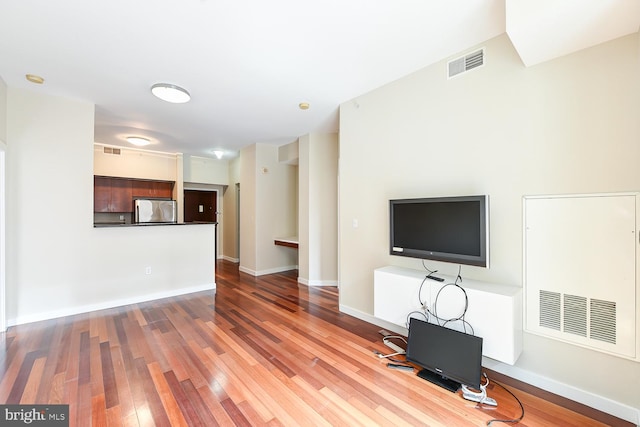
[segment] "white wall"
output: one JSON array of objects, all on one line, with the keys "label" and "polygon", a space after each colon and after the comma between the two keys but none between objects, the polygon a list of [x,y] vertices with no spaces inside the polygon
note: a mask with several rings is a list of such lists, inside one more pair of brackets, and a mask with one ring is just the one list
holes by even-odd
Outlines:
[{"label": "white wall", "polygon": [[230,184],[224,192],[223,221],[223,231],[224,235],[222,253],[223,258],[233,262],[239,262],[239,249],[237,236],[238,222],[238,197],[237,190],[240,183],[240,156],[229,161],[229,180]]},{"label": "white wall", "polygon": [[1,76],[0,78],[0,141],[6,142],[7,122],[7,86]]},{"label": "white wall", "polygon": [[115,147],[120,149],[120,154],[111,154],[103,152],[105,145],[101,144],[94,144],[94,175],[122,177],[141,179],[149,179],[178,182],[184,178],[178,175],[178,163],[179,154],[173,153],[158,152],[149,150]]},{"label": "white wall", "polygon": [[6,331],[6,302],[5,295],[6,273],[6,183],[6,142],[7,119],[7,86],[0,76],[0,332]]},{"label": "white wall", "polygon": [[241,150],[241,217],[240,270],[250,274],[259,275],[293,269],[297,268],[297,252],[291,248],[274,245],[274,238],[296,235],[297,231],[297,167],[278,162],[278,146],[259,143]]},{"label": "white wall", "polygon": [[298,138],[297,149],[298,153],[298,229],[295,235],[298,236],[298,283],[309,285],[310,269],[310,231],[311,227],[310,218],[310,200],[311,194],[309,190],[310,184],[310,135],[304,135]]},{"label": "white wall", "polygon": [[[633,191],[640,190],[640,168],[636,165],[640,156],[640,75],[638,35],[629,36],[525,69],[506,34],[469,49],[486,46],[486,65],[447,81],[445,60],[341,105],[340,114],[340,309],[367,318],[373,314],[373,270],[379,266],[396,265],[421,269],[421,261],[388,255],[388,200],[393,198],[475,194],[489,194],[491,203],[491,268],[462,267],[462,276],[490,282],[522,285],[522,199],[523,195]],[[600,409],[618,411],[618,416],[637,417],[632,408],[640,408],[640,394],[632,392],[640,381],[639,363],[525,333],[523,354],[510,374],[568,396],[574,391],[583,402],[596,395]],[[429,267],[456,276],[457,265],[427,262]],[[360,227],[353,228],[352,220],[357,219]],[[495,369],[508,370],[499,364]]]},{"label": "white wall", "polygon": [[184,181],[194,183],[222,185],[229,185],[229,179],[228,160],[224,159],[215,159],[184,154]]},{"label": "white wall", "polygon": [[291,248],[274,245],[275,238],[297,235],[297,166],[280,163],[278,159],[278,147],[270,144],[257,144],[256,151],[257,172],[256,179],[257,193],[256,210],[257,232],[257,260],[256,271],[260,274],[289,270],[297,268],[297,251]]},{"label": "white wall", "polygon": [[241,185],[240,200],[240,207],[241,211],[240,220],[240,254],[239,269],[254,275],[257,268],[257,242],[256,237],[257,233],[256,216],[257,203],[256,202],[256,177],[257,173],[256,168],[256,144],[240,149],[240,181]]},{"label": "white wall", "polygon": [[337,286],[337,232],[338,141],[337,134],[310,134],[299,138],[299,197],[298,219],[299,255],[299,282],[311,286],[324,285]]},{"label": "white wall", "polygon": [[[202,289],[214,289],[213,225],[189,225],[113,228],[93,228],[93,132],[94,106],[84,102],[42,95],[36,92],[8,87],[7,139],[7,198],[7,315],[10,325]],[[145,274],[146,267],[151,267],[151,275]]]}]

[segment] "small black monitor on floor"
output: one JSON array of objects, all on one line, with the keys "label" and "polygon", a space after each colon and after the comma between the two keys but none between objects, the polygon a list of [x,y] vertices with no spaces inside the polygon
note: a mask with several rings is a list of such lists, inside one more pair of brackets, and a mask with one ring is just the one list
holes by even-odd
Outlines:
[{"label": "small black monitor on floor", "polygon": [[406,360],[423,368],[417,375],[454,392],[463,384],[476,389],[480,389],[482,370],[482,338],[444,327],[411,317],[410,321],[406,356]]}]

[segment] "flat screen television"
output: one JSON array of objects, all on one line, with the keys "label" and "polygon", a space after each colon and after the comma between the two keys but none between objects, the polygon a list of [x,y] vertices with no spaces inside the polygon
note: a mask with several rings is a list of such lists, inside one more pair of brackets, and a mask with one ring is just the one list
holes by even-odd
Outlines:
[{"label": "flat screen television", "polygon": [[423,368],[416,375],[456,393],[461,384],[480,390],[482,371],[482,350],[483,338],[444,327],[415,318],[411,318],[409,328],[406,352],[406,360]]},{"label": "flat screen television", "polygon": [[424,259],[484,267],[488,267],[489,229],[489,210],[488,195],[473,196],[445,197],[390,200],[390,254]]}]

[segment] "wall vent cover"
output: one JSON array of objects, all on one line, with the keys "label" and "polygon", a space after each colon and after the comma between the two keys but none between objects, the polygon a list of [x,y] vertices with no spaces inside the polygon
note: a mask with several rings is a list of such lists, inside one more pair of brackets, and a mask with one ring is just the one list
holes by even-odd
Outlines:
[{"label": "wall vent cover", "polygon": [[561,321],[560,317],[561,309],[561,297],[560,293],[541,290],[539,295],[540,311],[539,326],[561,331]]},{"label": "wall vent cover", "polygon": [[121,149],[117,148],[109,147],[105,147],[104,146],[103,151],[105,154],[109,154],[120,155],[121,153]]},{"label": "wall vent cover", "polygon": [[564,331],[573,334],[584,337],[587,337],[587,299],[584,297],[573,295],[564,295]]},{"label": "wall vent cover", "polygon": [[590,316],[591,320],[590,327],[590,335],[592,339],[598,340],[612,344],[616,344],[616,303],[614,302],[592,299],[590,303]]},{"label": "wall vent cover", "polygon": [[449,61],[447,65],[448,71],[448,79],[473,69],[484,65],[484,48],[479,50],[471,53],[456,59]]},{"label": "wall vent cover", "polygon": [[[640,265],[640,252],[638,248],[638,231],[640,227],[640,192],[634,193],[619,193],[525,196],[523,210],[524,251],[523,256],[525,307],[525,331],[572,344],[640,361],[640,344],[638,332],[637,265]],[[607,265],[604,270],[591,266]]]},{"label": "wall vent cover", "polygon": [[616,345],[616,302],[607,301],[543,290],[539,291],[539,326],[567,334],[571,334]]}]

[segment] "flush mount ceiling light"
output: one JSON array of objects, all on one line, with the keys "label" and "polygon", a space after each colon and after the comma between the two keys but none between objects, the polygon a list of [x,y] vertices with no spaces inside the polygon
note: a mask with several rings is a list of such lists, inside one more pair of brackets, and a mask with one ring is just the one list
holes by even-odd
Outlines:
[{"label": "flush mount ceiling light", "polygon": [[310,107],[309,103],[305,102],[301,102],[299,105],[299,108],[302,110],[306,110],[310,108]]},{"label": "flush mount ceiling light", "polygon": [[172,103],[187,103],[190,99],[190,95],[187,90],[175,85],[164,83],[154,84],[151,88],[151,92],[157,97],[165,101]]},{"label": "flush mount ceiling light", "polygon": [[33,83],[38,84],[43,84],[44,82],[44,78],[40,76],[32,74],[26,74],[25,77],[27,80]]},{"label": "flush mount ceiling light", "polygon": [[216,159],[221,159],[223,155],[223,151],[218,150],[214,150],[216,151],[213,151],[214,155],[218,158]]},{"label": "flush mount ceiling light", "polygon": [[140,137],[130,136],[126,138],[127,141],[132,144],[138,146],[145,146],[150,144],[150,140],[146,138]]}]

